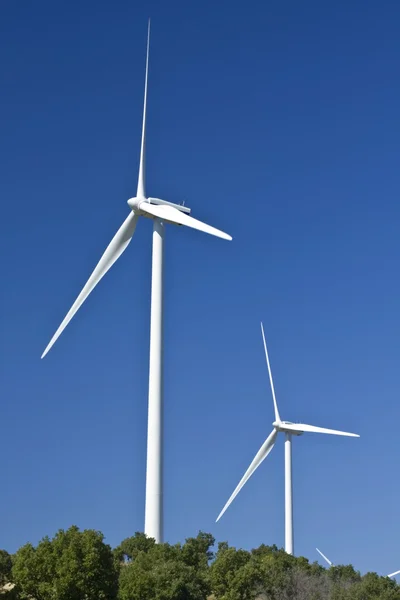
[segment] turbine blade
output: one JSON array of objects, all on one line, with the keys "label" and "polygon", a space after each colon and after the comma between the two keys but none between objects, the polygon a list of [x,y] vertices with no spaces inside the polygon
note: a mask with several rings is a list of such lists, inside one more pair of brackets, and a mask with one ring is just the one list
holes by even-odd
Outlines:
[{"label": "turbine blade", "polygon": [[145,157],[146,135],[146,121],[147,99],[148,75],[149,53],[150,31],[150,18],[148,24],[147,46],[146,59],[145,83],[143,116],[141,145],[140,158],[139,171],[137,193],[137,197],[145,197]]},{"label": "turbine blade", "polygon": [[273,448],[275,443],[278,432],[275,428],[265,441],[259,450],[242,478],[227,502],[216,520],[218,522],[239,492],[251,476],[269,454]]},{"label": "turbine blade", "polygon": [[268,370],[271,388],[273,399],[275,415],[275,420],[279,422],[281,421],[278,409],[275,392],[271,369],[269,359],[267,347],[265,337],[264,330],[262,322],[261,323],[261,328],[262,334],[265,353]]},{"label": "turbine blade", "polygon": [[343,436],[354,437],[361,437],[357,434],[351,433],[337,430],[329,429],[301,423],[290,423],[284,422],[282,425],[282,429],[301,433],[302,432],[310,432],[328,434]]},{"label": "turbine blade", "polygon": [[42,359],[46,355],[80,307],[94,288],[127,247],[134,233],[138,216],[133,212],[131,212],[115,235],[105,251],[90,277],[69,311],[46,348],[41,357]]},{"label": "turbine blade", "polygon": [[233,240],[231,236],[188,215],[171,206],[163,205],[153,205],[147,202],[142,202],[140,205],[140,210],[150,215],[175,224],[187,226],[209,234],[218,237],[229,240]]},{"label": "turbine blade", "polygon": [[388,575],[387,577],[391,578],[396,576],[396,575],[400,574],[400,570],[398,571],[397,571],[393,573]]},{"label": "turbine blade", "polygon": [[317,547],[316,549],[317,551],[326,562],[331,566],[333,566],[333,563],[320,551]]}]

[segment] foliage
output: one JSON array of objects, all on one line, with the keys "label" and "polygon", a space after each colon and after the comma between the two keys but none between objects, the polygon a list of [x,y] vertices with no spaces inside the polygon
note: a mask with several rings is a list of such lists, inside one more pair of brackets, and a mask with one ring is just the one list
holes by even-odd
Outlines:
[{"label": "foliage", "polygon": [[155,540],[152,538],[148,538],[144,533],[136,532],[134,536],[124,539],[118,547],[114,551],[114,555],[119,562],[126,562],[134,560],[141,551],[147,553],[155,544]]},{"label": "foliage", "polygon": [[118,574],[110,547],[104,543],[102,534],[92,530],[81,531],[74,526],[66,531],[60,530],[52,540],[45,536],[35,549],[31,544],[26,544],[16,553],[12,569],[12,574],[21,598],[33,597],[37,600],[112,600],[117,597],[118,583]]},{"label": "foliage", "polygon": [[0,586],[4,586],[4,584],[10,581],[11,575],[12,562],[11,557],[7,551],[0,549]]},{"label": "foliage", "polygon": [[200,532],[196,538],[188,538],[182,546],[178,544],[174,546],[167,544],[162,544],[147,546],[142,550],[135,552],[133,559],[121,569],[119,596],[120,600],[205,600],[211,590],[209,579],[208,564],[213,555],[210,549],[214,543],[214,539],[211,535]]},{"label": "foliage", "polygon": [[12,580],[17,584],[11,592],[0,592],[1,600],[118,600],[206,600],[400,600],[400,586],[394,581],[371,572],[363,576],[350,565],[325,568],[302,557],[290,556],[276,546],[263,545],[250,551],[233,548],[226,542],[220,542],[215,554],[213,550],[215,540],[212,535],[202,532],[195,537],[187,538],[183,544],[156,544],[154,540],[138,532],[122,541],[113,551],[104,543],[102,533],[90,530],[80,531],[76,526],[64,531],[60,530],[53,539],[45,538],[35,547],[27,543],[12,557],[5,551],[0,551],[0,584]]},{"label": "foliage", "polygon": [[212,589],[216,598],[227,598],[229,591],[237,587],[236,581],[239,576],[240,579],[240,573],[250,560],[251,554],[244,550],[237,550],[233,547],[229,547],[227,543],[219,543],[218,550],[215,560],[211,567],[211,583]]}]

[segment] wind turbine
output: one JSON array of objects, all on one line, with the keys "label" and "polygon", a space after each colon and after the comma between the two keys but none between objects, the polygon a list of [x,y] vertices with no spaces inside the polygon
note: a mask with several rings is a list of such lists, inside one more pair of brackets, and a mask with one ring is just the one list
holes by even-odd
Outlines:
[{"label": "wind turbine", "polygon": [[[335,566],[318,548],[316,548],[317,551],[321,556],[328,564],[330,567]],[[393,578],[397,575],[400,574],[400,570],[398,571],[397,571],[388,575],[386,575],[386,577]]]},{"label": "wind turbine", "polygon": [[273,449],[279,432],[285,433],[285,549],[287,553],[293,554],[294,550],[293,531],[293,507],[292,484],[292,435],[299,436],[305,432],[309,432],[329,434],[354,437],[359,437],[359,435],[335,430],[318,427],[301,423],[295,423],[281,420],[277,404],[264,331],[262,322],[261,329],[272,394],[274,408],[275,418],[272,431],[259,450],[242,478],[219,515],[217,521],[221,518],[234,499],[251,476]]},{"label": "wind turbine", "polygon": [[151,288],[150,362],[149,371],[148,420],[146,485],[145,520],[145,533],[160,543],[163,539],[163,356],[163,252],[166,223],[187,226],[230,241],[231,236],[190,216],[191,210],[187,207],[147,196],[145,188],[145,166],[146,118],[149,55],[150,19],[148,25],[145,79],[143,118],[137,193],[135,197],[130,198],[127,202],[130,208],[130,213],[109,244],[96,267],[43,353],[42,358],[46,355],[85,300],[106,273],[126,249],[132,238],[139,216],[153,219],[152,279]]}]

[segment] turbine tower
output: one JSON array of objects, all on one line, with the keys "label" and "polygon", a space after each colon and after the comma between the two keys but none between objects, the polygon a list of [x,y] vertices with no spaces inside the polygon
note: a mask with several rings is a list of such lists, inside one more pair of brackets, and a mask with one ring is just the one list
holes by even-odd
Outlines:
[{"label": "turbine tower", "polygon": [[285,549],[287,553],[294,554],[293,519],[292,469],[292,436],[300,436],[305,432],[309,432],[329,434],[354,437],[359,437],[359,435],[335,430],[318,427],[301,423],[295,423],[281,420],[278,408],[273,381],[263,326],[261,322],[261,329],[272,394],[274,408],[275,418],[272,431],[259,450],[242,478],[217,518],[217,523],[245,484],[251,476],[272,450],[275,444],[279,432],[285,433]]},{"label": "turbine tower", "polygon": [[127,201],[130,208],[130,213],[109,244],[96,267],[43,353],[42,358],[46,355],[85,300],[106,273],[126,249],[132,239],[139,216],[153,219],[152,277],[151,289],[150,357],[149,374],[147,454],[145,517],[145,533],[159,542],[163,542],[163,254],[166,223],[186,226],[228,240],[233,239],[229,235],[190,216],[191,211],[188,207],[146,196],[145,181],[146,113],[147,103],[150,28],[150,19],[148,25],[145,79],[143,119],[137,191],[136,195]]},{"label": "turbine tower", "polygon": [[[316,548],[317,551],[320,555],[327,563],[330,567],[335,566],[318,548]],[[386,577],[393,578],[400,574],[400,570],[393,573],[386,575]]]}]

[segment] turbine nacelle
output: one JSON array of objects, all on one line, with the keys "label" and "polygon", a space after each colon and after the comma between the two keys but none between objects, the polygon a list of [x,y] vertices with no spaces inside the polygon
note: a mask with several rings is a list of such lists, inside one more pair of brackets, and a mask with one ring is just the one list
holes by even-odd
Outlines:
[{"label": "turbine nacelle", "polygon": [[284,432],[299,436],[303,434],[304,432],[300,429],[298,430],[290,428],[285,428],[285,425],[293,427],[296,427],[296,424],[288,421],[275,421],[273,424],[274,428],[281,432]]},{"label": "turbine nacelle", "polygon": [[168,201],[156,198],[147,198],[144,196],[138,196],[128,199],[127,202],[128,206],[136,213],[150,218],[153,217],[144,210],[140,208],[141,204],[150,204],[158,206],[162,205],[171,207],[176,209],[184,213],[189,214],[191,213],[191,209],[183,205],[179,205]]}]

